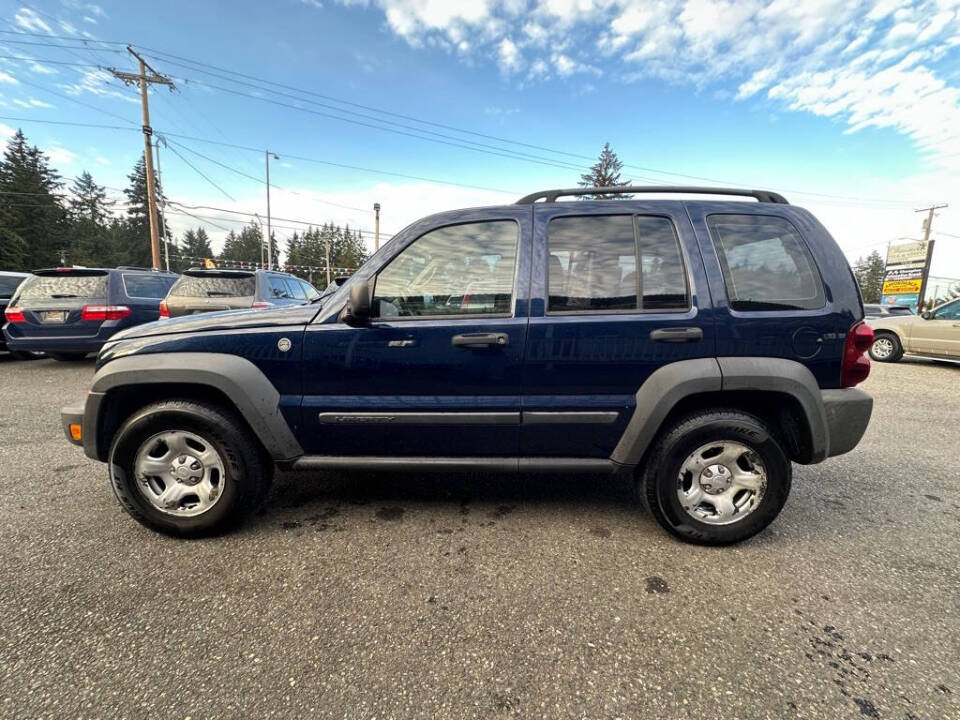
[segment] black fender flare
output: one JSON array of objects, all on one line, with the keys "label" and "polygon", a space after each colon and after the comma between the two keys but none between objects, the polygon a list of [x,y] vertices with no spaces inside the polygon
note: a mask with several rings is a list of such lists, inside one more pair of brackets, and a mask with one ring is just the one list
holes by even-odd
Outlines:
[{"label": "black fender flare", "polygon": [[827,417],[819,385],[810,370],[799,362],[776,358],[746,357],[721,357],[684,360],[665,365],[651,374],[636,393],[634,413],[610,457],[614,462],[625,465],[638,465],[671,411],[681,400],[700,393],[746,390],[787,394],[798,402],[806,418],[812,445],[810,462],[818,462],[829,456],[829,437]]},{"label": "black fender flare", "polygon": [[303,455],[303,450],[280,411],[280,394],[263,373],[250,360],[234,355],[215,353],[188,352],[184,353],[159,353],[129,356],[116,359],[101,367],[95,374],[84,408],[84,427],[93,430],[84,433],[84,450],[89,457],[105,460],[99,456],[97,436],[99,410],[107,393],[128,386],[171,383],[207,386],[218,390],[229,398],[275,462],[289,462]]}]

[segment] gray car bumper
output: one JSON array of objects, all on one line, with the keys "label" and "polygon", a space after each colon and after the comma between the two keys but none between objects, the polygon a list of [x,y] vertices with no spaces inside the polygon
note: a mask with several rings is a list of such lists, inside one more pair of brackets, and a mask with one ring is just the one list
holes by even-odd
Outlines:
[{"label": "gray car bumper", "polygon": [[864,435],[872,413],[873,399],[869,394],[856,388],[822,390],[823,404],[826,416],[829,444],[828,456],[837,456],[848,452],[856,446]]},{"label": "gray car bumper", "polygon": [[[87,395],[85,402],[61,408],[61,425],[69,442],[83,447],[86,455],[92,459],[101,460],[98,453],[97,426],[99,408],[104,394],[90,391]],[[80,424],[82,432],[81,440],[75,439],[69,427],[73,424]]]}]

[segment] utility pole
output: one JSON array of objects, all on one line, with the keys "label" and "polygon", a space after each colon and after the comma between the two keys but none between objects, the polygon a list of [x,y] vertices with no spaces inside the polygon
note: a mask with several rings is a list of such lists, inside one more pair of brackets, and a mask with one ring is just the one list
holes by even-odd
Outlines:
[{"label": "utility pole", "polygon": [[154,144],[156,151],[157,175],[157,179],[159,195],[161,199],[160,204],[160,233],[163,239],[165,269],[168,273],[170,271],[169,258],[169,247],[165,223],[165,201],[162,189],[162,177],[159,148],[161,140],[166,147],[166,141],[162,136],[158,136],[157,140]]},{"label": "utility pole", "polygon": [[261,218],[258,213],[253,213],[259,224],[261,232],[259,245],[260,247],[260,259],[261,261],[260,266],[262,270],[264,267],[264,249],[263,226],[263,222]]},{"label": "utility pole", "polygon": [[375,252],[379,250],[380,224],[380,203],[374,203],[375,219]]},{"label": "utility pole", "polygon": [[325,248],[325,253],[326,275],[327,287],[329,287],[331,280],[330,255],[330,236],[328,233],[326,237]]},{"label": "utility pole", "polygon": [[143,58],[128,45],[126,50],[139,61],[139,74],[120,71],[114,68],[106,68],[109,72],[126,84],[139,84],[142,109],[142,128],[144,136],[144,155],[148,201],[152,263],[154,269],[160,270],[159,233],[157,214],[156,190],[154,181],[151,137],[153,132],[150,124],[148,100],[148,84],[165,84],[171,91],[175,88],[172,81],[149,66]]},{"label": "utility pole", "polygon": [[266,171],[266,190],[267,212],[267,221],[268,269],[272,270],[273,255],[272,250],[271,211],[270,208],[270,186],[269,163],[271,155],[275,159],[279,160],[279,156],[265,149]]},{"label": "utility pole", "polygon": [[916,210],[915,212],[924,212],[929,213],[923,223],[924,233],[924,241],[927,251],[925,264],[921,280],[921,286],[919,291],[917,305],[918,313],[924,310],[924,299],[932,258],[934,242],[930,240],[930,235],[934,216],[936,210],[948,207],[946,203]]}]

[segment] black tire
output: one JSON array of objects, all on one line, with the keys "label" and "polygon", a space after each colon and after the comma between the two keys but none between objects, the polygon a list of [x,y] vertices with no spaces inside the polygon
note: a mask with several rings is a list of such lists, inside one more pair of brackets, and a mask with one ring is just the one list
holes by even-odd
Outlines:
[{"label": "black tire", "polygon": [[76,353],[70,352],[66,353],[62,352],[47,352],[47,356],[57,361],[66,362],[77,362],[86,359],[88,353]]},{"label": "black tire", "polygon": [[15,360],[24,361],[39,359],[45,356],[41,353],[37,353],[28,351],[19,351],[15,350],[10,352],[11,357]]},{"label": "black tire", "polygon": [[[146,527],[169,535],[192,537],[221,533],[235,526],[257,509],[266,498],[271,485],[274,467],[243,420],[231,410],[212,404],[183,399],[171,399],[152,404],[137,411],[125,421],[114,437],[109,456],[108,469],[114,493],[122,506],[131,516]],[[194,517],[178,517],[157,509],[135,485],[134,460],[141,445],[149,438],[166,430],[181,430],[204,437],[219,454],[223,462],[224,474],[219,499],[208,511]]]},{"label": "black tire", "polygon": [[[792,478],[792,466],[775,435],[759,418],[740,411],[718,409],[695,413],[681,419],[658,437],[650,451],[638,484],[638,493],[646,509],[669,532],[684,541],[705,545],[725,545],[742,541],[762,531],[776,518],[788,497]],[[677,490],[681,469],[688,456],[703,445],[726,440],[744,445],[758,455],[766,470],[766,486],[759,505],[741,519],[727,525],[715,525],[694,518],[681,505]]]},{"label": "black tire", "polygon": [[[879,331],[875,334],[875,338],[869,350],[869,354],[870,358],[878,362],[896,362],[900,360],[904,353],[902,345],[895,333]],[[881,340],[889,341],[892,348],[887,354],[874,352],[877,344]]]}]

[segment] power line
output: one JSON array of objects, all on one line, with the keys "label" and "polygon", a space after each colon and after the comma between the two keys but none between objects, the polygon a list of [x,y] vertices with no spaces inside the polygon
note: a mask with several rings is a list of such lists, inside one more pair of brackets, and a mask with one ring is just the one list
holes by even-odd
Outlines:
[{"label": "power line", "polygon": [[[202,209],[254,217],[257,213],[213,206],[203,205],[195,205],[185,204],[178,201],[168,200],[168,202],[178,205],[180,207],[198,210]],[[282,222],[288,222],[295,223],[312,227],[320,227],[323,223],[288,218],[278,217],[276,219]],[[373,234],[372,230],[365,228],[354,228],[359,231]],[[381,236],[392,237],[394,233],[386,233],[381,230]]]},{"label": "power line", "polygon": [[178,151],[177,151],[175,147],[169,147],[169,149],[187,165],[210,184],[218,190],[230,200],[236,202],[235,198],[232,196],[218,184],[197,168]]}]

